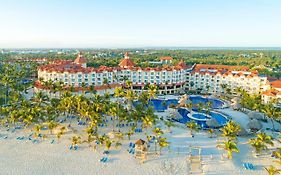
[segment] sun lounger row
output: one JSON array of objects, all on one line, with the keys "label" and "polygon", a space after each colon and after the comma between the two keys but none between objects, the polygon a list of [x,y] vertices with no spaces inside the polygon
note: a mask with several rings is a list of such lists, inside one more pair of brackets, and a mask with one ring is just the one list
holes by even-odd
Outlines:
[{"label": "sun lounger row", "polygon": [[135,148],[135,144],[131,142],[129,143],[129,147],[134,148]]},{"label": "sun lounger row", "polygon": [[9,137],[7,136],[0,136],[4,139],[7,139]]},{"label": "sun lounger row", "polygon": [[76,116],[67,116],[68,119],[72,119],[76,118]]},{"label": "sun lounger row", "polygon": [[66,117],[65,119],[61,119],[57,122],[62,123],[66,121]]},{"label": "sun lounger row", "polygon": [[100,162],[104,163],[108,162],[109,158],[108,160],[108,157],[104,157],[100,159]]},{"label": "sun lounger row", "polygon": [[129,154],[134,154],[135,153],[135,149],[133,148],[131,148],[128,150]]},{"label": "sun lounger row", "polygon": [[76,145],[72,146],[74,145],[70,145],[69,149],[72,150],[78,150],[78,146]]},{"label": "sun lounger row", "polygon": [[86,122],[80,121],[79,120],[78,125],[86,125]]},{"label": "sun lounger row", "polygon": [[136,129],[135,130],[136,133],[141,133],[142,131],[142,129],[140,128],[138,128]]},{"label": "sun lounger row", "polygon": [[253,170],[254,168],[253,164],[249,163],[243,163],[243,167],[248,170]]}]

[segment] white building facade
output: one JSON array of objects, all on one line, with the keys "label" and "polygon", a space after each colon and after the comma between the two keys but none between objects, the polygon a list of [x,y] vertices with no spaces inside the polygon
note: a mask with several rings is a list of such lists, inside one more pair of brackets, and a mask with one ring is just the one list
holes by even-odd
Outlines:
[{"label": "white building facade", "polygon": [[[239,87],[250,93],[260,93],[264,91],[267,82],[267,78],[258,75],[258,72],[251,72],[247,67],[237,66],[214,65],[196,64],[192,66],[187,66],[182,60],[176,65],[164,65],[160,67],[150,68],[143,68],[135,66],[134,62],[129,58],[128,53],[125,53],[124,58],[117,67],[112,67],[100,66],[99,68],[87,67],[86,64],[86,60],[80,53],[74,61],[55,61],[47,65],[39,66],[38,69],[38,80],[35,84],[36,89],[44,89],[44,82],[51,80],[52,81],[62,81],[66,87],[74,87],[76,91],[88,91],[90,87],[98,92],[103,92],[107,89],[109,93],[114,93],[114,88],[120,86],[124,86],[126,80],[130,80],[132,83],[132,89],[139,92],[146,90],[146,85],[150,84],[154,84],[158,86],[159,94],[168,94],[183,93],[187,90],[199,90],[214,94],[218,94],[225,93],[226,87],[232,91],[236,88]],[[164,61],[168,60],[171,63],[172,58],[165,57]]]}]

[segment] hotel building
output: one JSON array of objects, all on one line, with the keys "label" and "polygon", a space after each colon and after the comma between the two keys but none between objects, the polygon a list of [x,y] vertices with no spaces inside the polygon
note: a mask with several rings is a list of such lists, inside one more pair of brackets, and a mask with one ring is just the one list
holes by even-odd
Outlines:
[{"label": "hotel building", "polygon": [[74,61],[63,60],[50,62],[50,64],[44,65],[38,67],[38,80],[35,84],[36,89],[46,89],[42,82],[50,80],[55,81],[60,81],[64,83],[66,87],[74,87],[77,92],[89,91],[90,87],[99,93],[103,93],[107,92],[113,94],[115,86],[116,87],[124,86],[126,80],[130,80],[132,83],[132,89],[138,92],[146,90],[146,84],[155,84],[158,86],[159,94],[168,94],[183,93],[187,90],[191,90],[202,91],[215,94],[225,93],[227,88],[231,91],[238,87],[243,89],[250,93],[259,93],[265,91],[267,86],[267,77],[259,76],[257,71],[250,71],[248,67],[240,66],[213,65],[201,64],[195,64],[192,66],[187,66],[182,60],[176,65],[172,65],[172,57],[163,57],[159,59],[161,63],[159,67],[152,68],[148,67],[144,68],[138,67],[134,63],[129,57],[128,53],[126,52],[123,58],[117,67],[111,67],[101,66],[97,68],[87,67],[87,61],[80,53]]},{"label": "hotel building", "polygon": [[[45,89],[42,82],[50,80],[55,81],[62,81],[67,86],[74,86],[76,91],[87,91],[91,86],[99,93],[105,93],[103,92],[113,93],[115,87],[126,85],[125,84],[126,79],[132,81],[132,89],[138,92],[145,90],[147,84],[156,84],[160,94],[172,94],[182,92],[185,87],[187,71],[188,72],[192,71],[192,67],[188,67],[183,61],[179,62],[176,66],[168,66],[164,64],[160,67],[152,68],[143,68],[135,66],[134,62],[129,57],[128,53],[126,52],[118,67],[111,67],[101,66],[97,68],[87,67],[85,58],[80,53],[74,61],[65,61],[67,60],[53,61],[52,63],[38,67],[38,80],[35,84],[36,89]],[[171,63],[171,57],[167,62],[167,58],[164,58],[164,63]]]}]

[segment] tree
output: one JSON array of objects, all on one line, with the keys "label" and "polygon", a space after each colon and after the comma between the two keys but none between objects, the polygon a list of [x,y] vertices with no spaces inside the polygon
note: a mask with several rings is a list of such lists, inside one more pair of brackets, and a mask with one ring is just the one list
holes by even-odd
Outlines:
[{"label": "tree", "polygon": [[276,168],[277,167],[275,167],[271,165],[267,168],[265,167],[266,172],[267,170],[268,175],[275,175],[280,174],[281,170]]},{"label": "tree", "polygon": [[275,120],[281,116],[281,112],[277,109],[279,108],[273,107],[275,106],[271,103],[264,105],[262,109],[262,112],[266,114],[271,120],[274,131],[275,129],[274,120]]},{"label": "tree", "polygon": [[208,129],[208,133],[210,134],[210,138],[212,138],[214,134],[214,129]]},{"label": "tree", "polygon": [[76,146],[81,143],[81,137],[79,136],[73,136],[72,139],[72,146]]},{"label": "tree", "polygon": [[241,128],[238,124],[233,121],[229,121],[221,130],[223,138],[224,137],[225,137],[230,140],[236,140],[237,136],[241,129]]},{"label": "tree", "polygon": [[53,133],[53,129],[54,129],[58,126],[60,125],[56,122],[52,120],[52,121],[47,122],[46,125],[47,125],[49,130],[50,130],[50,134],[52,135]]},{"label": "tree", "polygon": [[159,153],[161,156],[161,152],[164,147],[168,147],[169,145],[168,141],[167,143],[167,138],[162,137],[158,139],[160,140],[158,142],[160,149]]},{"label": "tree", "polygon": [[135,132],[131,129],[125,134],[127,135],[129,140],[131,139],[131,137],[134,133]]},{"label": "tree", "polygon": [[62,137],[61,136],[65,134],[66,128],[64,125],[63,127],[61,127],[59,132],[57,134],[57,138],[58,140]]},{"label": "tree", "polygon": [[254,148],[256,153],[258,154],[262,152],[263,150],[267,150],[268,149],[267,144],[274,146],[273,145],[273,144],[271,136],[267,135],[264,133],[259,133],[255,139],[251,139],[249,140],[249,144]]},{"label": "tree", "polygon": [[150,99],[155,98],[157,93],[157,86],[154,84],[150,84],[148,87],[149,100]]},{"label": "tree", "polygon": [[174,127],[176,125],[171,121],[165,121],[165,124],[168,128],[169,132],[171,132],[171,127]]},{"label": "tree", "polygon": [[192,136],[193,138],[194,134],[193,132],[195,131],[195,132],[199,131],[199,128],[196,122],[195,121],[191,121],[191,122],[186,123],[186,127],[190,129],[190,133]]},{"label": "tree", "polygon": [[161,130],[162,129],[157,127],[153,129],[153,132],[156,138],[155,141],[155,154],[157,150],[157,142],[159,142],[160,137],[163,133],[163,131]]},{"label": "tree", "polygon": [[106,138],[105,145],[106,149],[109,150],[113,142],[111,140],[107,139]]},{"label": "tree", "polygon": [[227,157],[228,159],[232,159],[232,156],[233,152],[237,152],[238,154],[239,150],[236,144],[236,143],[230,140],[225,141],[223,144],[220,144],[216,147],[223,148],[226,152],[227,150]]}]

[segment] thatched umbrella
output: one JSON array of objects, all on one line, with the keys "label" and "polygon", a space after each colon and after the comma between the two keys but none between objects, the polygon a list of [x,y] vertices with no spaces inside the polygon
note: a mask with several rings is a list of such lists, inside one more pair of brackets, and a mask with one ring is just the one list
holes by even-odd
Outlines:
[{"label": "thatched umbrella", "polygon": [[248,115],[250,119],[254,119],[261,120],[265,117],[264,116],[263,114],[259,112],[252,111],[247,114]]},{"label": "thatched umbrella", "polygon": [[214,128],[216,128],[220,126],[220,124],[218,122],[215,118],[212,118],[208,120],[207,119],[206,123],[209,127]]},{"label": "thatched umbrella", "polygon": [[168,111],[170,115],[170,117],[176,120],[178,120],[182,118],[181,114],[176,110],[178,109],[170,109],[172,108],[168,109]]},{"label": "thatched umbrella", "polygon": [[247,127],[251,130],[256,130],[257,131],[261,129],[262,127],[262,123],[257,120],[258,119],[252,119],[254,120],[250,120],[250,121],[247,125]]},{"label": "thatched umbrella", "polygon": [[187,103],[188,97],[185,93],[183,96],[182,95],[179,101],[178,101],[180,106],[183,106]]}]

